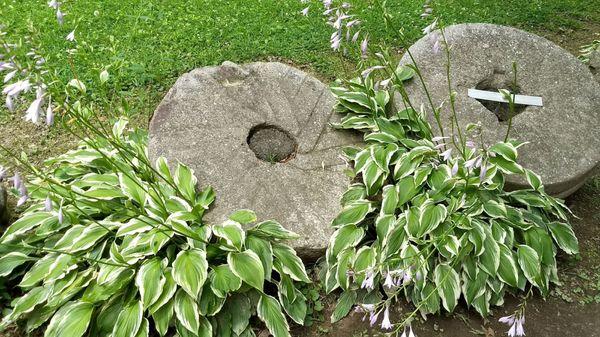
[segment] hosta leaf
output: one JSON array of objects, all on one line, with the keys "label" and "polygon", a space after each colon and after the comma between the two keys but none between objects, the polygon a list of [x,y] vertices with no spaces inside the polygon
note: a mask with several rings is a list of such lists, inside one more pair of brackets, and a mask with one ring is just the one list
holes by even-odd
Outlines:
[{"label": "hosta leaf", "polygon": [[489,148],[489,151],[500,155],[508,160],[515,162],[517,158],[517,149],[510,143],[498,142]]},{"label": "hosta leaf", "polygon": [[275,257],[281,264],[283,268],[283,272],[290,276],[294,280],[303,282],[310,283],[310,279],[308,277],[303,263],[301,259],[297,256],[295,251],[290,247],[286,245],[277,243],[272,243],[273,253]]},{"label": "hosta leaf", "polygon": [[249,232],[254,233],[269,238],[280,239],[287,240],[296,239],[300,237],[299,235],[286,229],[280,224],[274,221],[266,221],[258,224],[250,229]]},{"label": "hosta leaf", "polygon": [[8,275],[17,267],[28,261],[35,261],[36,259],[19,252],[10,252],[0,257],[0,277],[4,277]]},{"label": "hosta leaf", "polygon": [[292,300],[289,299],[280,292],[278,293],[280,301],[285,311],[292,320],[298,324],[304,325],[304,321],[306,317],[307,312],[307,308],[306,299],[302,293],[298,290],[294,289],[296,297]]},{"label": "hosta leaf", "polygon": [[213,328],[210,322],[207,318],[201,316],[200,318],[199,316],[199,322],[198,337],[212,337],[213,335]]},{"label": "hosta leaf", "polygon": [[143,207],[146,202],[146,194],[145,190],[144,185],[141,181],[130,173],[126,175],[119,172],[119,180],[122,192],[125,195],[136,202]]},{"label": "hosta leaf", "polygon": [[415,184],[413,176],[407,176],[399,180],[397,184],[397,189],[399,193],[398,200],[398,207],[403,205],[415,196],[418,192],[417,186]]},{"label": "hosta leaf", "polygon": [[447,311],[451,312],[457,304],[461,292],[459,275],[452,267],[446,264],[438,264],[434,271],[434,280],[440,297],[442,301],[442,304]]},{"label": "hosta leaf", "polygon": [[155,327],[160,336],[164,336],[167,332],[170,323],[173,316],[174,301],[168,301],[156,311],[152,313],[152,317],[155,325]]},{"label": "hosta leaf", "polygon": [[135,336],[136,337],[148,337],[149,333],[149,321],[145,318],[143,318],[142,323],[138,332]]},{"label": "hosta leaf", "polygon": [[227,244],[233,247],[239,251],[242,250],[242,247],[245,240],[245,232],[242,228],[240,224],[234,221],[229,220],[220,225],[214,225],[212,228],[214,234],[219,237],[225,240]]},{"label": "hosta leaf", "polygon": [[486,213],[490,216],[494,218],[505,218],[507,215],[507,211],[505,205],[494,200],[489,200],[483,204],[484,209]]},{"label": "hosta leaf", "polygon": [[121,312],[118,317],[116,322],[112,333],[112,337],[128,337],[135,336],[141,327],[143,311],[143,307],[141,301],[134,301],[126,305]]},{"label": "hosta leaf", "polygon": [[232,328],[233,332],[239,335],[248,327],[250,318],[252,315],[252,308],[249,297],[244,294],[235,294],[229,298],[228,303],[232,316]]},{"label": "hosta leaf", "polygon": [[273,265],[273,253],[271,243],[268,241],[251,235],[246,238],[246,247],[250,250],[256,253],[259,257],[261,261],[265,275],[266,280],[270,281]]},{"label": "hosta leaf", "polygon": [[419,224],[420,230],[417,237],[420,237],[430,232],[438,227],[445,219],[447,215],[447,211],[445,206],[441,204],[434,205],[430,204],[422,208],[420,215]]},{"label": "hosta leaf", "polygon": [[197,249],[190,249],[185,251],[180,252],[173,263],[172,275],[175,282],[185,290],[192,298],[197,299],[201,288],[206,280],[208,265],[205,252]]},{"label": "hosta leaf", "polygon": [[536,190],[539,190],[543,188],[542,182],[540,176],[531,170],[525,169],[526,178],[531,187]]},{"label": "hosta leaf", "polygon": [[556,222],[547,223],[550,230],[554,239],[562,250],[571,255],[579,253],[578,241],[571,227],[564,223]]},{"label": "hosta leaf", "polygon": [[46,277],[51,271],[52,267],[60,256],[66,256],[68,255],[54,253],[50,253],[39,260],[33,265],[23,277],[19,286],[24,287],[31,287],[35,285]]},{"label": "hosta leaf", "polygon": [[336,323],[341,319],[347,316],[351,309],[355,303],[357,298],[357,293],[353,290],[349,290],[343,292],[338,300],[337,304],[331,317],[331,323]]},{"label": "hosta leaf", "polygon": [[[47,337],[61,337],[65,336],[74,337],[82,337],[87,330],[94,307],[93,304],[84,302],[69,302],[55,313],[46,330],[44,336]],[[121,337],[116,335],[115,335],[115,337]]]},{"label": "hosta leaf", "polygon": [[257,307],[257,312],[258,316],[266,325],[273,337],[290,337],[289,328],[288,324],[277,300],[269,295],[261,294]]},{"label": "hosta leaf", "polygon": [[199,328],[199,311],[198,306],[194,298],[184,291],[180,289],[176,293],[174,301],[174,308],[175,314],[178,320],[186,329],[195,334]]},{"label": "hosta leaf", "polygon": [[249,210],[245,209],[241,209],[243,210],[238,210],[231,214],[228,218],[233,221],[242,224],[249,224],[257,221],[257,217],[254,211]]},{"label": "hosta leaf", "polygon": [[214,267],[210,275],[211,282],[210,284],[213,291],[217,296],[222,297],[226,297],[228,293],[233,292],[237,290],[241,287],[242,283],[241,279],[232,272],[228,264],[223,264],[218,266]]},{"label": "hosta leaf", "polygon": [[338,228],[330,238],[329,249],[328,255],[335,257],[343,250],[349,247],[355,247],[361,241],[364,236],[364,230],[355,225],[351,224]]},{"label": "hosta leaf", "polygon": [[234,252],[229,252],[227,259],[229,265],[234,274],[251,286],[261,291],[262,291],[265,277],[265,273],[262,262],[256,253],[247,249],[246,251],[240,253]]},{"label": "hosta leaf", "polygon": [[144,262],[140,267],[137,274],[135,282],[141,296],[144,309],[149,307],[156,302],[161,295],[165,281],[162,270],[161,261],[157,257]]},{"label": "hosta leaf", "polygon": [[174,295],[177,289],[177,285],[174,280],[172,276],[172,270],[166,270],[164,273],[164,279],[165,281],[161,293],[159,297],[149,308],[149,313],[154,313],[164,305],[170,302],[171,299]]},{"label": "hosta leaf", "polygon": [[171,173],[169,168],[167,159],[164,157],[160,157],[156,160],[155,165],[155,167],[160,174],[162,179],[163,178],[167,181],[172,182],[173,181]]},{"label": "hosta leaf", "polygon": [[526,278],[528,279],[530,283],[537,285],[539,284],[541,271],[540,259],[536,251],[532,248],[528,246],[524,245],[518,245],[517,252],[519,266],[524,273]]},{"label": "hosta leaf", "polygon": [[174,176],[174,181],[179,190],[187,200],[195,200],[197,180],[192,169],[180,163],[178,163]]},{"label": "hosta leaf", "polygon": [[395,214],[395,211],[398,205],[398,192],[395,185],[388,185],[383,188],[383,198],[381,208],[381,212],[384,214]]},{"label": "hosta leaf", "polygon": [[364,220],[368,213],[372,211],[371,207],[371,203],[365,200],[359,200],[350,204],[343,208],[343,209],[333,221],[332,225],[336,227],[351,224],[357,224]]},{"label": "hosta leaf", "polygon": [[29,214],[23,216],[17,220],[5,230],[1,238],[1,242],[8,242],[17,236],[30,230],[40,225],[46,221],[55,217],[51,212],[36,212]]},{"label": "hosta leaf", "polygon": [[513,257],[512,251],[509,248],[502,244],[500,244],[500,262],[498,270],[498,277],[505,283],[513,287],[518,287],[518,271],[516,263]]},{"label": "hosta leaf", "polygon": [[500,248],[497,242],[493,238],[489,238],[483,241],[484,251],[479,257],[483,270],[488,274],[493,277],[495,276],[499,267],[500,263]]},{"label": "hosta leaf", "polygon": [[202,293],[199,304],[199,311],[202,316],[213,316],[220,312],[227,298],[219,297],[214,293],[210,284],[205,284]]}]

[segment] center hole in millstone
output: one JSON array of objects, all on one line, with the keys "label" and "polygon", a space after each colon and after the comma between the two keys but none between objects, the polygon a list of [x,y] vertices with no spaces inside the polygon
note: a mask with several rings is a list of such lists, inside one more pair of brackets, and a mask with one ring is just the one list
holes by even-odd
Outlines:
[{"label": "center hole in millstone", "polygon": [[[494,74],[485,78],[476,85],[475,89],[496,92],[500,89],[505,89],[512,93],[517,94],[521,94],[521,88],[517,85],[515,88],[511,80],[507,79],[505,75],[503,74],[494,73]],[[496,115],[497,119],[501,122],[508,121],[511,116],[509,103],[507,103],[484,100],[477,99],[485,108]],[[525,111],[527,107],[526,105],[515,104],[512,114],[513,117]]]},{"label": "center hole in millstone", "polygon": [[250,148],[255,154],[257,158],[271,163],[284,162],[294,157],[297,148],[297,144],[294,138],[286,131],[280,127],[273,125],[261,124],[253,127],[250,131],[247,138],[247,142]]}]

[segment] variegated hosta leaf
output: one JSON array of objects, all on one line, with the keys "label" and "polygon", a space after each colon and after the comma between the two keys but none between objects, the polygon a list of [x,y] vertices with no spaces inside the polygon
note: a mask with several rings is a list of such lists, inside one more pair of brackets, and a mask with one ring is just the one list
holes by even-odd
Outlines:
[{"label": "variegated hosta leaf", "polygon": [[175,282],[187,292],[193,299],[197,299],[207,277],[208,264],[206,258],[206,254],[204,251],[196,249],[191,249],[180,252],[173,263],[172,275]]},{"label": "variegated hosta leaf", "polygon": [[44,337],[59,337],[66,336],[79,337],[84,335],[88,327],[94,308],[93,304],[84,302],[69,302],[55,313],[45,332]]}]

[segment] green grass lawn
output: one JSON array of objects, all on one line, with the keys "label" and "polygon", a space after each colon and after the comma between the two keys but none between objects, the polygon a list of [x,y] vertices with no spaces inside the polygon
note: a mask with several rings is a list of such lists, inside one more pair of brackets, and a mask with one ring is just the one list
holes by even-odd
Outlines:
[{"label": "green grass lawn", "polygon": [[[337,55],[330,50],[328,40],[332,29],[322,21],[322,5],[313,2],[310,17],[303,17],[299,12],[305,5],[295,0],[66,0],[61,9],[67,13],[64,26],[58,26],[53,12],[43,0],[0,0],[0,21],[10,35],[27,33],[31,22],[37,30],[36,39],[48,61],[56,64],[66,79],[73,78],[64,53],[70,44],[63,38],[77,25],[76,36],[80,50],[74,60],[76,75],[88,82],[88,88],[95,89],[92,81],[109,62],[121,61],[123,66],[120,71],[111,71],[112,83],[119,83],[116,92],[118,97],[124,97],[133,113],[138,115],[145,122],[162,96],[179,75],[196,67],[219,64],[224,61],[244,62],[256,60],[281,59],[309,69],[320,77],[329,80],[341,73],[342,63]],[[462,22],[489,22],[514,26],[538,33],[544,32],[557,33],[566,30],[576,30],[588,24],[600,21],[600,1],[564,0],[440,0],[433,2],[436,14],[447,24]],[[388,0],[397,25],[402,25],[409,40],[416,40],[426,23],[419,18],[423,0]],[[364,19],[364,27],[372,33],[372,41],[382,40],[394,44],[395,32],[388,30],[379,19],[380,15],[369,0],[351,0],[357,14]],[[15,117],[8,117],[5,110],[0,110],[0,131],[4,134],[10,133]]]}]

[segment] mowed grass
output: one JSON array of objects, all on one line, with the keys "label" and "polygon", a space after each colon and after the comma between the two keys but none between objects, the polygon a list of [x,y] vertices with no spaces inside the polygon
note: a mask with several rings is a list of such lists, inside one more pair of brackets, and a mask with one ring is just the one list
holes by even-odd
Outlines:
[{"label": "mowed grass", "polygon": [[[73,70],[92,92],[96,90],[99,72],[111,63],[118,63],[121,67],[110,69],[112,100],[125,102],[128,110],[144,124],[164,94],[181,74],[197,67],[219,64],[226,60],[245,62],[260,60],[284,60],[305,68],[325,80],[333,79],[342,72],[344,62],[330,49],[328,40],[332,29],[323,22],[321,3],[312,2],[310,16],[304,17],[299,13],[305,5],[295,0],[65,0],[61,10],[67,13],[63,27],[57,24],[53,10],[48,7],[45,0],[0,0],[0,22],[11,37],[30,34],[30,26],[36,27],[35,40],[41,52],[66,80],[73,77]],[[590,23],[600,22],[600,1],[564,0],[433,0],[435,12],[445,24],[468,22],[489,22],[514,26],[538,33],[576,30]],[[420,37],[422,28],[428,23],[419,18],[423,0],[388,0],[396,27],[402,27],[408,40],[413,41]],[[370,41],[384,41],[393,46],[399,46],[395,32],[387,28],[380,19],[381,14],[370,0],[349,0],[354,6],[354,13],[364,20],[363,28],[371,33]],[[21,115],[10,115],[0,107],[0,133],[14,135],[14,147],[19,147],[19,138],[31,138],[30,132],[37,132],[50,139],[58,134],[32,129],[16,121]],[[78,51],[73,58],[74,70],[69,67],[65,51],[74,45],[64,38],[75,26]],[[40,142],[32,139],[23,148]]]}]

